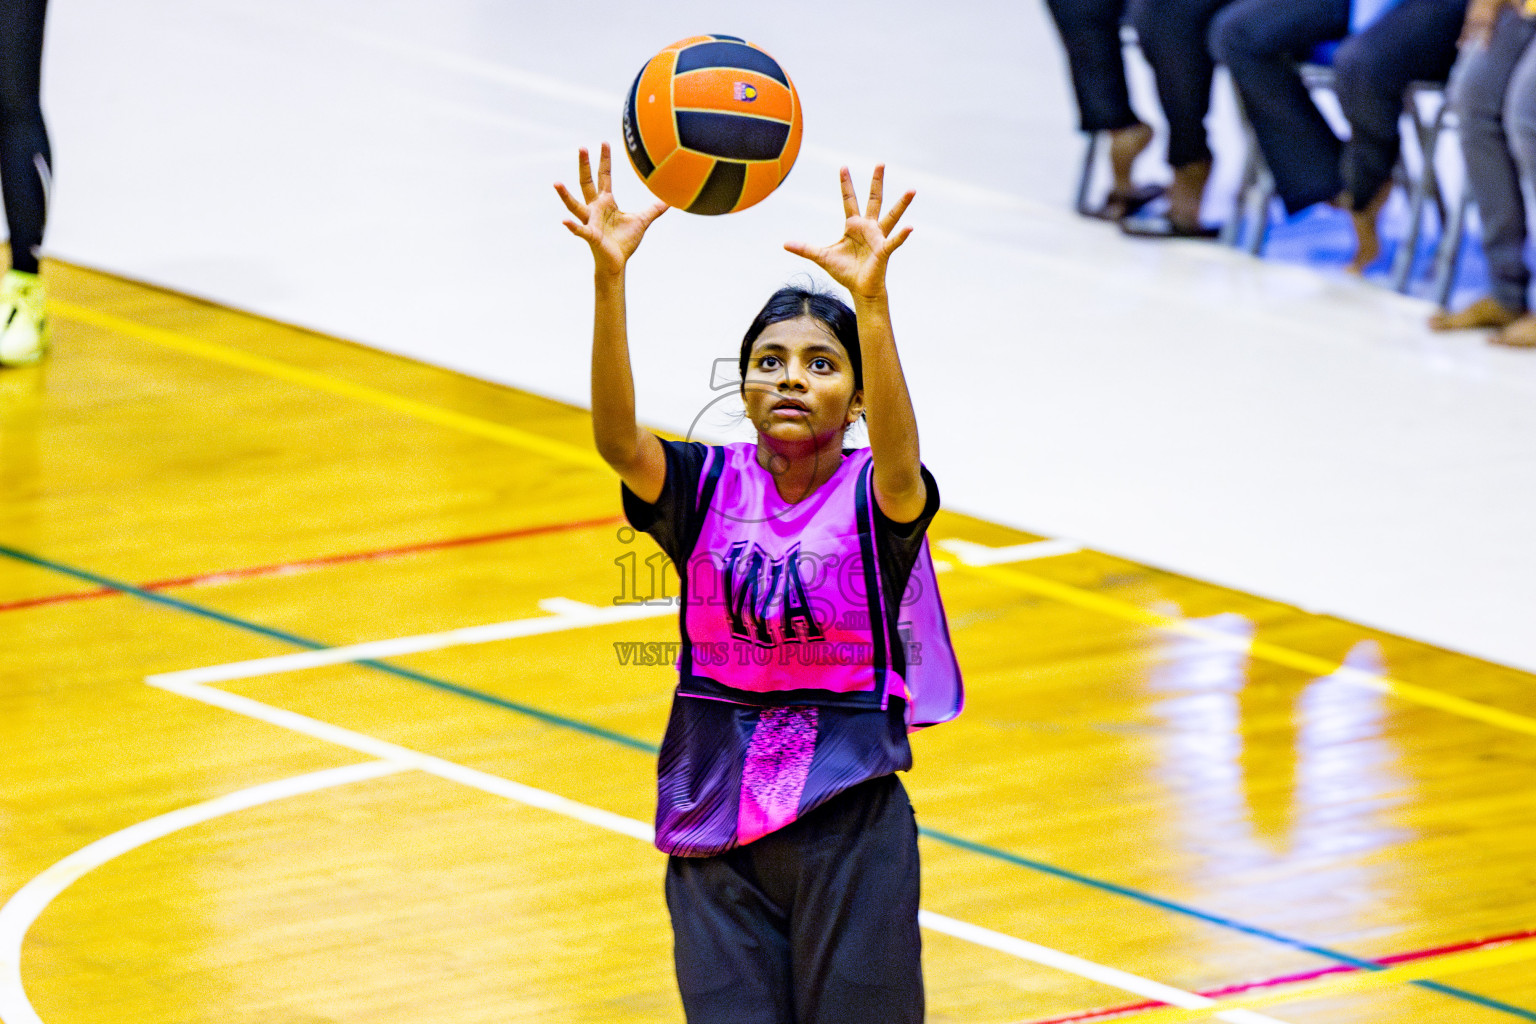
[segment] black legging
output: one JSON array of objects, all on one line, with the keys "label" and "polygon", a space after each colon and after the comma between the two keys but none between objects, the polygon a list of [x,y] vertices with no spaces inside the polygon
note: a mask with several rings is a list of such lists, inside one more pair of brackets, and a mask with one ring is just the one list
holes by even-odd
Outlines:
[{"label": "black legging", "polygon": [[0,178],[9,229],[12,267],[32,274],[38,271],[38,250],[42,242],[51,174],[51,152],[39,102],[44,18],[47,0],[0,0]]}]

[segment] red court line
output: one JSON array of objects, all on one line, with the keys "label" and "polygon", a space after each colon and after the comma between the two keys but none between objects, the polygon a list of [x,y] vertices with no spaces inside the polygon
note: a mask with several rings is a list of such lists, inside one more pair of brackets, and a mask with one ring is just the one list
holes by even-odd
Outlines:
[{"label": "red court line", "polygon": [[[1217,998],[1308,981],[1336,974],[1355,973],[1364,969],[1348,964],[1340,964],[1311,971],[1201,991],[1197,994],[1210,998]],[[1448,954],[1473,950],[1497,944],[1536,938],[1536,929],[1397,954],[1376,959],[1376,963],[1387,966],[1417,961]],[[1139,1002],[1034,1021],[1029,1024],[1073,1024],[1125,1016],[1169,1005],[1158,1001]]]},{"label": "red court line", "polygon": [[[435,541],[392,548],[346,553],[286,563],[235,569],[179,578],[136,584],[141,590],[158,591],[172,588],[211,585],[265,576],[289,574],[349,563],[381,560],[408,555],[615,524],[624,522],[622,515],[597,519],[545,525],[515,530]],[[114,596],[122,593],[109,587],[92,590],[52,595],[0,604],[0,612]]]}]

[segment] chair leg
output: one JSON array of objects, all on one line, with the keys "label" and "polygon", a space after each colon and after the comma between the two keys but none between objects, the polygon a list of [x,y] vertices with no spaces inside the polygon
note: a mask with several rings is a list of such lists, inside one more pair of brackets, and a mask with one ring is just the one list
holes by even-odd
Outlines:
[{"label": "chair leg", "polygon": [[1270,210],[1277,191],[1273,177],[1267,167],[1260,166],[1254,185],[1245,192],[1245,208],[1243,218],[1247,228],[1244,249],[1250,255],[1261,256],[1265,247],[1270,224]]},{"label": "chair leg", "polygon": [[1249,191],[1256,185],[1258,173],[1258,162],[1251,148],[1245,159],[1237,190],[1233,209],[1223,225],[1219,239],[1221,244],[1236,248],[1243,243],[1246,212]]},{"label": "chair leg", "polygon": [[1429,194],[1436,206],[1439,222],[1443,227],[1450,213],[1446,199],[1441,188],[1434,158],[1437,154],[1440,135],[1444,129],[1448,105],[1443,102],[1433,121],[1421,127],[1421,150],[1425,155],[1425,170],[1429,178]]},{"label": "chair leg", "polygon": [[1409,220],[1404,237],[1395,254],[1391,271],[1391,288],[1400,293],[1406,293],[1411,276],[1419,241],[1424,211],[1428,196],[1429,173],[1422,171],[1417,177],[1410,180],[1409,195]]},{"label": "chair leg", "polygon": [[1421,168],[1417,177],[1409,176],[1406,161],[1400,160],[1398,167],[1408,181],[1409,221],[1405,236],[1395,255],[1391,271],[1391,285],[1396,292],[1407,293],[1421,236],[1425,208],[1432,199],[1440,215],[1440,224],[1445,227],[1445,203],[1440,190],[1435,164],[1439,134],[1443,126],[1446,108],[1443,102],[1432,119],[1426,123],[1418,102],[1421,93],[1442,91],[1437,87],[1427,83],[1412,83],[1405,93],[1404,107],[1413,129],[1412,135],[1419,148]]},{"label": "chair leg", "polygon": [[1240,247],[1250,255],[1261,256],[1266,241],[1269,227],[1269,209],[1276,192],[1274,180],[1264,160],[1255,131],[1244,109],[1240,95],[1235,95],[1236,105],[1242,125],[1246,148],[1245,163],[1234,211],[1222,230],[1221,241],[1233,247]]},{"label": "chair leg", "polygon": [[1088,132],[1086,150],[1079,178],[1075,203],[1075,208],[1078,213],[1085,216],[1091,215],[1092,211],[1089,205],[1089,195],[1101,136],[1096,132]]},{"label": "chair leg", "polygon": [[1436,254],[1433,296],[1437,306],[1445,308],[1454,287],[1458,269],[1467,212],[1471,201],[1470,190],[1464,186],[1458,201],[1453,208],[1448,221],[1444,226]]}]

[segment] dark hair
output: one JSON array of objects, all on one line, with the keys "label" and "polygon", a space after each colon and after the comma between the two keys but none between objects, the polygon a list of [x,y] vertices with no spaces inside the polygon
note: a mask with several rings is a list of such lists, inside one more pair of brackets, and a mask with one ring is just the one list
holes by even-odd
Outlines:
[{"label": "dark hair", "polygon": [[807,315],[822,324],[847,351],[853,370],[855,389],[862,389],[862,361],[855,312],[836,295],[796,286],[787,286],[780,289],[769,298],[749,327],[742,342],[739,359],[740,389],[744,390],[750,354],[753,344],[768,326]]}]

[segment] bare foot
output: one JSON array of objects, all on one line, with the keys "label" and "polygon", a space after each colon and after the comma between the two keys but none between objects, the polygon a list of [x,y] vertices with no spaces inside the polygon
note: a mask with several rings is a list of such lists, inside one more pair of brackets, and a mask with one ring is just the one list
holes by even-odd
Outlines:
[{"label": "bare foot", "polygon": [[1452,313],[1447,310],[1438,311],[1429,318],[1429,327],[1436,331],[1444,331],[1486,328],[1506,328],[1523,318],[1518,311],[1509,309],[1490,296],[1484,296],[1458,312]]},{"label": "bare foot", "polygon": [[1153,129],[1145,124],[1140,123],[1110,132],[1110,158],[1115,192],[1128,195],[1136,189],[1132,179],[1132,171],[1135,160],[1150,144],[1153,138]]},{"label": "bare foot", "polygon": [[1377,229],[1377,218],[1390,195],[1391,185],[1389,181],[1382,186],[1364,209],[1350,211],[1357,241],[1356,255],[1346,271],[1359,277],[1380,256],[1381,248],[1380,239]]},{"label": "bare foot", "polygon": [[1490,339],[1494,344],[1515,348],[1529,348],[1536,349],[1536,314],[1529,313],[1514,321]]},{"label": "bare foot", "polygon": [[1169,206],[1168,220],[1180,228],[1198,228],[1200,224],[1200,213],[1204,190],[1212,169],[1211,161],[1203,161],[1174,168],[1173,180],[1167,191]]}]

